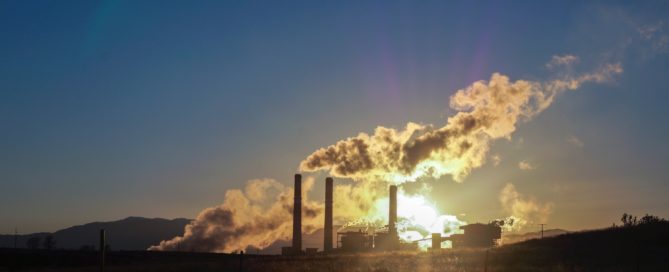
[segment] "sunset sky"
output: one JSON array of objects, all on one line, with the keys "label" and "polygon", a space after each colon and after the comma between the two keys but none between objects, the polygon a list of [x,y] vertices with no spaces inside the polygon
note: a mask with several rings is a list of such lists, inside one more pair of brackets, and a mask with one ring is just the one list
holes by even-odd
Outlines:
[{"label": "sunset sky", "polygon": [[[406,187],[433,186],[429,195],[441,212],[455,215],[467,222],[483,222],[507,216],[499,195],[509,183],[527,200],[551,207],[547,227],[574,230],[610,226],[625,212],[669,217],[669,119],[669,75],[669,2],[572,1],[465,2],[393,1],[288,1],[0,1],[0,233],[53,231],[77,224],[121,219],[129,216],[194,218],[202,209],[222,204],[226,190],[243,188],[248,180],[270,178],[289,186],[302,161],[318,149],[363,132],[370,134],[379,126],[401,130],[410,122],[441,127],[458,112],[450,106],[450,98],[459,90],[499,72],[515,80],[545,82],[566,73],[584,74],[610,63],[619,63],[624,71],[604,81],[583,83],[577,90],[560,93],[550,107],[527,121],[520,121],[509,139],[492,140],[485,163],[458,182],[449,174],[438,178],[421,178]],[[317,179],[310,198],[322,201],[326,171],[303,174]],[[550,64],[553,57],[574,56],[577,60],[558,72]],[[353,181],[337,177],[338,184]]]}]

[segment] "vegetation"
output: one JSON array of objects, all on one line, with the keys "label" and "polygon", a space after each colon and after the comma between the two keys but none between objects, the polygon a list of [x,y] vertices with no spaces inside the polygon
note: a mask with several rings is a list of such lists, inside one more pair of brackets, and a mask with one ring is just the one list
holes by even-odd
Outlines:
[{"label": "vegetation", "polygon": [[624,213],[621,219],[622,223],[623,223],[622,227],[634,227],[632,226],[651,224],[662,222],[666,222],[666,220],[657,216],[647,214],[637,221],[637,216],[633,216],[630,214]]}]

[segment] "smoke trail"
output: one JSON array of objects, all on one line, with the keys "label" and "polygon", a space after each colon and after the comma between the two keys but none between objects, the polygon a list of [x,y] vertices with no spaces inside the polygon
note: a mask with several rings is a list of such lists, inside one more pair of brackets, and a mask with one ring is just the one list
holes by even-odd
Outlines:
[{"label": "smoke trail", "polygon": [[[478,81],[463,89],[458,90],[450,99],[450,107],[460,112],[447,119],[445,126],[439,127],[414,123],[409,123],[401,130],[378,126],[372,135],[363,133],[315,151],[300,163],[300,169],[307,172],[327,170],[334,176],[362,181],[383,180],[395,183],[414,181],[419,177],[430,176],[437,178],[449,174],[457,181],[462,181],[472,170],[484,164],[491,140],[510,137],[520,120],[528,120],[550,106],[557,95],[566,90],[575,90],[582,84],[588,82],[605,82],[610,80],[614,74],[622,73],[622,66],[618,64],[606,64],[594,72],[575,76],[565,76],[560,79],[544,82],[527,81],[523,80],[511,81],[504,75],[495,72],[488,81]],[[575,61],[572,56],[570,61],[561,61],[563,66]]]},{"label": "smoke trail", "polygon": [[[175,250],[209,252],[227,252],[246,249],[248,245],[263,249],[278,240],[289,240],[292,234],[292,223],[293,189],[271,179],[249,180],[244,190],[228,190],[225,195],[225,199],[222,205],[206,209],[200,212],[196,219],[186,226],[184,235],[176,237],[170,240],[163,241],[158,245],[150,247],[149,250]],[[307,195],[314,183],[313,178],[305,180],[303,184],[303,231],[311,233],[323,226],[323,204],[308,200]]]}]

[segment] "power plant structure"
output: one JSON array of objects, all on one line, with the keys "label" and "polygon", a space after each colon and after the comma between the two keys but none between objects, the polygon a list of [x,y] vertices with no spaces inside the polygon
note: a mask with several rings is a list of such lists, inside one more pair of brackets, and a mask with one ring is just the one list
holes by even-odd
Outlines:
[{"label": "power plant structure", "polygon": [[[388,225],[379,231],[369,233],[360,229],[356,231],[345,231],[336,233],[336,249],[333,245],[334,232],[333,219],[333,195],[334,179],[327,176],[325,186],[325,205],[324,228],[323,253],[354,252],[379,251],[418,250],[418,241],[431,240],[433,250],[441,249],[441,242],[451,241],[453,248],[461,248],[492,247],[497,245],[501,235],[501,228],[497,223],[483,224],[478,223],[461,226],[464,234],[456,234],[443,238],[440,233],[433,233],[431,237],[417,241],[400,241],[397,224],[397,185],[389,185],[389,204]],[[302,177],[299,173],[294,175],[294,195],[293,218],[292,247],[282,247],[282,255],[293,255],[316,254],[316,248],[302,249],[302,194],[301,183]]]},{"label": "power plant structure", "polygon": [[293,218],[293,229],[292,250],[294,255],[300,255],[302,252],[302,243],[301,230],[302,232],[301,223],[302,215],[301,211],[302,205],[301,197],[302,193],[301,186],[301,174],[295,174],[294,179],[294,195]]},{"label": "power plant structure", "polygon": [[387,229],[378,232],[372,233],[363,232],[362,230],[355,231],[337,232],[338,250],[345,252],[372,251],[391,251],[403,249],[418,249],[417,242],[404,243],[400,241],[397,229],[397,186],[391,185],[389,188],[389,219]]},{"label": "power plant structure", "polygon": [[324,235],[323,252],[330,252],[333,248],[332,242],[333,234],[333,186],[334,180],[330,177],[326,177],[325,202],[325,208],[324,231]]},{"label": "power plant structure", "polygon": [[441,237],[441,233],[433,233],[431,238],[432,242],[432,249],[435,250],[441,249],[441,243],[445,241],[451,241],[452,244],[452,248],[480,248],[493,247],[498,245],[501,238],[501,227],[495,223],[484,224],[480,223],[475,223],[459,227],[465,232],[462,234],[456,234],[446,237]]}]

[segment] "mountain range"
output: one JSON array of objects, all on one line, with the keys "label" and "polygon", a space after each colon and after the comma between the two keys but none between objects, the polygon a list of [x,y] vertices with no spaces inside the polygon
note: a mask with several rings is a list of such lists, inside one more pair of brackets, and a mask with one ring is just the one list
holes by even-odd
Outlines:
[{"label": "mountain range", "polygon": [[[146,250],[149,246],[157,244],[164,239],[169,239],[176,236],[183,235],[184,227],[192,220],[180,218],[170,220],[157,218],[129,217],[124,219],[110,222],[96,222],[70,227],[51,233],[45,232],[21,235],[17,235],[16,240],[16,244],[18,248],[27,248],[26,242],[33,237],[38,237],[42,242],[47,235],[52,235],[56,243],[54,248],[67,249],[80,249],[86,246],[96,248],[99,246],[99,233],[100,229],[105,229],[107,244],[114,250]],[[9,248],[14,247],[14,235],[10,234],[8,235],[0,235],[0,247],[4,247]]]}]

